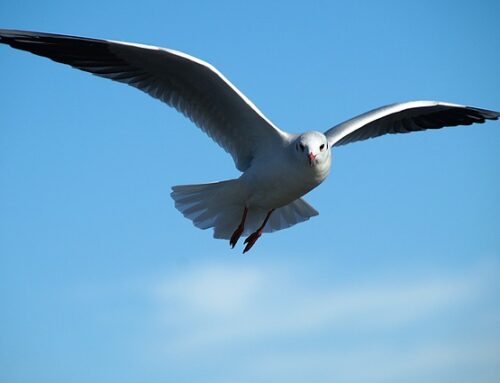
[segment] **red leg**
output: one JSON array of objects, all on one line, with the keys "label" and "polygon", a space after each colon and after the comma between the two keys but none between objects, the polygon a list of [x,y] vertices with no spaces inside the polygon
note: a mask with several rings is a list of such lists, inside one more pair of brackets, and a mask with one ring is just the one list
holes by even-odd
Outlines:
[{"label": "red leg", "polygon": [[245,206],[243,213],[241,221],[239,225],[232,235],[230,240],[230,244],[231,248],[235,248],[234,247],[238,241],[242,234],[244,230],[244,226],[248,210]]},{"label": "red leg", "polygon": [[274,210],[275,209],[271,209],[267,214],[262,224],[258,229],[257,231],[253,233],[248,237],[247,236],[246,240],[243,242],[247,244],[243,252],[244,253],[245,253],[250,250],[258,239],[262,234],[263,230],[269,219],[269,218]]}]

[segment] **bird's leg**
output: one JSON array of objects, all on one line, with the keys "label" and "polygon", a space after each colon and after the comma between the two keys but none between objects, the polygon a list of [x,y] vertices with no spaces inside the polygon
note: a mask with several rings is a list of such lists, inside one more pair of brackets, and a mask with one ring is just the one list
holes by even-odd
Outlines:
[{"label": "bird's leg", "polygon": [[248,237],[245,239],[244,243],[246,243],[247,244],[243,252],[244,253],[245,253],[250,250],[258,239],[262,234],[264,228],[269,218],[274,210],[275,209],[271,209],[267,214],[262,224],[258,229],[258,230],[253,233]]},{"label": "bird's leg", "polygon": [[234,247],[238,241],[242,234],[244,230],[244,226],[248,210],[246,206],[245,206],[240,224],[239,225],[232,235],[230,240],[230,244],[231,248],[235,248]]}]

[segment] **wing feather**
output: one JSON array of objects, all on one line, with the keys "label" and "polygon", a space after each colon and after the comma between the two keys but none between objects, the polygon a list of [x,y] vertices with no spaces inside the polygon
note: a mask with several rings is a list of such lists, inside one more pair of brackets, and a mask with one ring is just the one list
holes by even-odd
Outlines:
[{"label": "wing feather", "polygon": [[190,119],[228,152],[232,155],[237,168],[242,171],[247,169],[255,156],[271,150],[285,143],[289,135],[273,125],[251,101],[247,98],[215,68],[206,62],[177,51],[151,46],[114,41],[35,32],[8,30],[0,30],[0,42],[50,59],[96,75],[133,86],[173,107]]},{"label": "wing feather", "polygon": [[370,111],[331,128],[325,133],[331,146],[338,146],[387,134],[404,133],[462,125],[470,125],[474,123],[483,123],[487,120],[496,120],[500,116],[499,112],[456,104],[433,101],[413,101],[404,103],[393,104]]}]

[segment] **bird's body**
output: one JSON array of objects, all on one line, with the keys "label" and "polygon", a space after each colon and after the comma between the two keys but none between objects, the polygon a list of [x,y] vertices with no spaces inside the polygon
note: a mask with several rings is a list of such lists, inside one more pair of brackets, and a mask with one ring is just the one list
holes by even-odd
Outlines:
[{"label": "bird's body", "polygon": [[140,44],[26,31],[0,30],[0,43],[31,52],[94,74],[133,86],[175,108],[189,118],[232,156],[236,167],[242,174],[238,179],[206,184],[173,186],[171,195],[178,210],[198,227],[204,229],[213,228],[215,238],[230,239],[230,244],[234,247],[241,235],[248,235],[244,252],[249,250],[262,233],[283,229],[304,221],[319,213],[301,198],[325,180],[330,171],[333,147],[392,133],[401,133],[483,122],[488,119],[495,120],[500,116],[498,112],[451,103],[432,101],[414,101],[394,104],[373,110],[337,125],[323,133],[313,131],[300,134],[291,134],[279,129],[249,100],[213,66],[199,59],[177,51]]},{"label": "bird's body", "polygon": [[[246,198],[247,205],[265,209],[279,208],[290,203],[306,194],[325,180],[329,173],[331,164],[329,151],[327,158],[323,161],[310,165],[308,162],[295,158],[295,149],[292,141],[283,147],[275,150],[254,160],[251,166],[239,179],[247,193]],[[322,133],[318,132],[309,132],[310,135],[320,135],[324,137]]]},{"label": "bird's body", "polygon": [[[217,238],[230,239],[241,218],[242,212],[246,210],[245,226],[241,234],[248,234],[257,230],[269,211],[273,211],[268,223],[261,231],[268,232],[281,229],[310,218],[318,213],[300,198],[324,181],[329,174],[331,163],[331,151],[327,149],[326,137],[321,132],[308,132],[298,136],[290,135],[289,142],[268,152],[264,152],[252,161],[250,166],[238,179],[210,184],[177,186],[173,188],[172,196],[176,202],[176,207],[199,228],[213,227]],[[313,154],[314,159],[304,155],[306,151]],[[316,150],[308,148],[307,143],[311,144]],[[218,216],[216,220],[212,220],[214,216]],[[323,144],[323,150],[319,149]],[[300,145],[304,145],[302,150]]]}]

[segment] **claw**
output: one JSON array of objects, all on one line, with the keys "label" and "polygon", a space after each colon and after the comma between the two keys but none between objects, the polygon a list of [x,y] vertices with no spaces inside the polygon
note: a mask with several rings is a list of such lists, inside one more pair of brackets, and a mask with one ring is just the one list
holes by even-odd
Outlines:
[{"label": "claw", "polygon": [[234,247],[237,243],[243,232],[244,228],[241,224],[234,232],[232,235],[230,240],[230,244],[231,248],[235,248]]},{"label": "claw", "polygon": [[248,210],[245,206],[243,213],[240,224],[237,228],[233,233],[230,239],[230,244],[231,248],[234,248],[242,234],[244,230],[244,226]]},{"label": "claw", "polygon": [[244,243],[246,243],[246,247],[244,249],[243,254],[250,250],[256,242],[261,235],[262,235],[262,231],[260,230],[258,230],[245,239]]},{"label": "claw", "polygon": [[246,243],[246,247],[244,249],[243,254],[250,250],[258,239],[262,234],[265,226],[270,216],[274,210],[275,209],[271,209],[267,214],[261,226],[253,233],[245,239],[244,243]]}]

